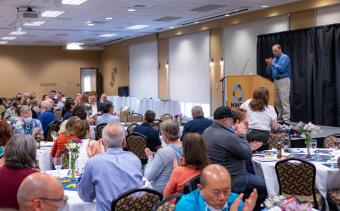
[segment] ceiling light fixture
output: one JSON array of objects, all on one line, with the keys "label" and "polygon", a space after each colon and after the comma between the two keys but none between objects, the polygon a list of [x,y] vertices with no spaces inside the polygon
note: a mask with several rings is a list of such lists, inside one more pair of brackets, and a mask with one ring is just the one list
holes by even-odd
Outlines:
[{"label": "ceiling light fixture", "polygon": [[133,8],[129,9],[128,8],[128,12],[135,12],[137,10],[135,9],[131,9]]},{"label": "ceiling light fixture", "polygon": [[86,24],[89,26],[94,26],[96,24],[90,23]]},{"label": "ceiling light fixture", "polygon": [[83,43],[69,43],[66,45],[66,49],[69,50],[81,50],[82,49],[81,45],[85,44]]},{"label": "ceiling light fixture", "polygon": [[13,35],[20,35],[18,36],[26,34],[26,32],[22,31],[13,31],[8,34]]},{"label": "ceiling light fixture", "polygon": [[196,24],[197,24],[200,22],[198,21],[193,22]]},{"label": "ceiling light fixture", "polygon": [[22,25],[26,26],[40,26],[46,22],[44,21],[30,21],[32,22],[27,22]]},{"label": "ceiling light fixture", "polygon": [[130,29],[135,30],[142,29],[150,26],[148,25],[133,25],[135,26],[131,26],[125,29]]},{"label": "ceiling light fixture", "polygon": [[3,45],[8,43],[8,41],[0,41],[0,45]]},{"label": "ceiling light fixture", "polygon": [[6,36],[1,38],[3,40],[12,40],[16,39],[16,37]]},{"label": "ceiling light fixture", "polygon": [[172,29],[176,28],[172,26],[168,28]]},{"label": "ceiling light fixture", "polygon": [[87,1],[88,0],[62,0],[62,4],[77,5],[79,5]]},{"label": "ceiling light fixture", "polygon": [[47,10],[41,13],[42,18],[43,17],[57,17],[64,13],[64,11],[53,11]]},{"label": "ceiling light fixture", "polygon": [[223,15],[227,17],[231,16],[228,12],[227,14]]},{"label": "ceiling light fixture", "polygon": [[268,8],[270,6],[266,5],[261,5],[261,8]]},{"label": "ceiling light fixture", "polygon": [[102,34],[98,36],[100,37],[112,37],[117,35],[118,34],[110,33],[106,33],[108,34]]},{"label": "ceiling light fixture", "polygon": [[112,17],[107,17],[104,19],[108,20],[112,20]]}]

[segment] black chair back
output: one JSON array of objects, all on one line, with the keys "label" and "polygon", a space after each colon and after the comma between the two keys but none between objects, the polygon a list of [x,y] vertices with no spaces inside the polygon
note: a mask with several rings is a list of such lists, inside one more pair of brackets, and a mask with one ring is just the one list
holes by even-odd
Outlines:
[{"label": "black chair back", "polygon": [[103,123],[96,126],[96,140],[100,139],[101,137],[102,139],[102,131],[107,124],[108,123]]},{"label": "black chair back", "polygon": [[57,133],[58,133],[58,132],[60,128],[61,122],[58,120],[56,120],[52,122],[48,125],[48,127],[47,131],[44,131],[44,136],[46,141],[48,141],[53,142],[53,138],[52,138],[51,134],[53,131]]},{"label": "black chair back", "polygon": [[179,194],[175,194],[168,197],[157,203],[152,209],[152,211],[174,211],[175,209],[175,204],[167,203],[173,199],[176,199],[176,202],[178,202],[180,197],[183,195],[180,192]]},{"label": "black chair back", "polygon": [[147,138],[143,135],[139,133],[135,132],[133,132],[133,133],[126,136],[126,139],[127,149],[132,152],[144,163],[144,161],[148,159],[147,155],[145,153],[145,148],[147,148]]},{"label": "black chair back", "polygon": [[127,134],[132,134],[134,129],[138,124],[137,123],[134,123],[130,124],[127,128]]},{"label": "black chair back", "polygon": [[183,189],[182,194],[187,194],[197,189],[197,184],[199,184],[200,180],[200,175],[196,176],[186,183],[186,184]]},{"label": "black chair back", "polygon": [[[163,199],[163,194],[155,190],[148,188],[137,188],[128,191],[122,194],[116,199],[112,201],[111,206],[111,210],[114,211],[129,211],[133,210],[144,211],[150,211],[157,203]],[[141,195],[136,195],[136,193],[145,193]]]}]

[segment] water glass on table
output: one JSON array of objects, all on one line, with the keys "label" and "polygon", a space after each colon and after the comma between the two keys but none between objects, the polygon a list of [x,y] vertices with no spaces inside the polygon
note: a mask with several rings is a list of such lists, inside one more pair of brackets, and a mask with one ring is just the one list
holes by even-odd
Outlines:
[{"label": "water glass on table", "polygon": [[310,144],[312,149],[316,149],[317,147],[317,140],[315,139],[311,139]]},{"label": "water glass on table", "polygon": [[57,171],[57,177],[60,178],[60,171],[62,167],[62,165],[63,163],[61,158],[55,157],[53,162],[54,164],[54,166]]}]

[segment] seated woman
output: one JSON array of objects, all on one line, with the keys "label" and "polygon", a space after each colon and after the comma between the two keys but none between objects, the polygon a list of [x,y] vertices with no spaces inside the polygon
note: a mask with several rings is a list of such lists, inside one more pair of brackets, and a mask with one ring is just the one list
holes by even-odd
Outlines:
[{"label": "seated woman", "polygon": [[165,198],[171,195],[179,193],[182,191],[186,183],[196,176],[200,175],[201,171],[205,166],[209,165],[209,159],[205,147],[202,137],[197,133],[187,133],[183,139],[183,149],[184,161],[183,165],[175,168],[172,173],[170,179],[165,188],[163,194]]},{"label": "seated woman", "polygon": [[4,166],[0,167],[0,185],[1,189],[0,194],[0,210],[5,209],[18,209],[17,197],[17,192],[21,183],[24,179],[24,178],[30,174],[38,171],[38,164],[36,158],[36,142],[31,135],[14,135],[8,142],[4,156]]},{"label": "seated woman", "polygon": [[166,147],[158,149],[156,153],[151,151],[149,148],[145,148],[145,152],[148,157],[148,161],[145,167],[144,175],[151,184],[153,188],[162,193],[166,185],[169,180],[173,170],[173,164],[174,160],[180,160],[182,156],[182,149],[181,142],[179,138],[179,126],[173,120],[167,120],[161,123],[160,128],[163,140],[167,145]]},{"label": "seated woman", "polygon": [[[8,142],[13,135],[13,132],[11,126],[4,120],[0,120],[0,159],[1,159],[5,152],[5,148]],[[1,162],[0,160],[0,164],[1,166]]]},{"label": "seated woman", "polygon": [[52,147],[51,152],[51,158],[58,157],[61,152],[65,150],[66,150],[66,148],[65,144],[67,144],[70,140],[74,140],[77,141],[78,139],[78,138],[75,133],[74,128],[74,126],[75,122],[80,120],[81,121],[79,117],[71,117],[67,122],[65,128],[65,132],[59,134],[58,138],[57,138]]},{"label": "seated woman", "polygon": [[267,150],[269,147],[268,141],[269,139],[271,129],[275,128],[277,124],[277,115],[273,107],[268,104],[269,100],[269,92],[267,88],[263,87],[259,87],[254,91],[253,95],[253,99],[249,99],[239,107],[247,110],[247,117],[249,124],[249,131],[247,135],[247,140],[250,142],[255,141],[259,141],[263,143],[262,147],[256,150],[258,151]]}]

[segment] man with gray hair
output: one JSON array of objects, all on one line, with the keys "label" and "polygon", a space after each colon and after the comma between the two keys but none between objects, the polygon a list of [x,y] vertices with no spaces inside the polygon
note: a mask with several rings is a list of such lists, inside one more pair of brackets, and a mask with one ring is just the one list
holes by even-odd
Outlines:
[{"label": "man with gray hair", "polygon": [[192,107],[191,111],[193,119],[185,124],[183,130],[181,138],[182,141],[184,136],[187,132],[196,133],[202,134],[204,130],[210,126],[213,123],[212,120],[208,119],[204,117],[204,113],[202,107],[198,105],[197,105],[193,107]]},{"label": "man with gray hair", "polygon": [[21,184],[17,194],[17,198],[20,211],[34,211],[38,210],[51,211],[63,210],[67,205],[67,198],[64,194],[64,190],[62,184],[56,179],[49,175],[45,173],[38,172],[29,175],[25,178]]},{"label": "man with gray hair", "polygon": [[32,114],[31,107],[27,106],[28,105],[24,105],[20,107],[20,117],[12,117],[11,120],[11,126],[12,124],[14,134],[22,134],[31,135],[35,138],[39,135],[43,136],[43,131],[42,126],[40,121],[32,118]]},{"label": "man with gray hair", "polygon": [[48,125],[54,121],[58,119],[53,110],[53,102],[49,101],[50,100],[46,100],[42,102],[41,101],[40,107],[41,113],[38,118],[42,125],[43,131],[46,133],[48,129]]},{"label": "man with gray hair", "polygon": [[[106,149],[106,152],[101,153],[95,150],[88,154],[92,157],[88,161],[81,179],[78,185],[78,196],[84,201],[91,202],[96,198],[96,210],[107,211],[111,210],[111,202],[117,198],[121,194],[127,191],[135,188],[139,188],[143,186],[142,180],[143,176],[142,172],[141,163],[138,157],[131,152],[123,151],[122,146],[124,141],[125,133],[121,125],[113,124],[108,124],[103,130],[103,139],[96,145],[100,145],[98,148]],[[88,149],[88,152],[92,151]]]}]

